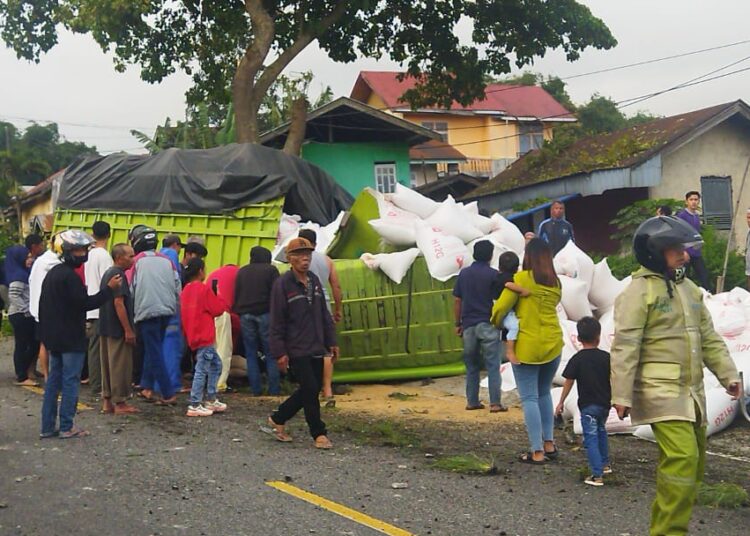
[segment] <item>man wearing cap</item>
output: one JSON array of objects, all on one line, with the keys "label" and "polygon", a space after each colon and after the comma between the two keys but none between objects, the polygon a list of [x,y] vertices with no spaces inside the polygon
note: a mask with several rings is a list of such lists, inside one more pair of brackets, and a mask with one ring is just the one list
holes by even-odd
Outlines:
[{"label": "man wearing cap", "polygon": [[322,385],[324,355],[331,355],[334,362],[339,355],[333,320],[325,302],[323,287],[319,278],[310,271],[311,256],[314,249],[311,243],[302,237],[290,240],[285,253],[292,268],[276,280],[271,291],[270,324],[270,350],[282,373],[290,366],[300,386],[269,418],[269,423],[273,428],[276,439],[285,442],[291,441],[291,437],[284,430],[286,422],[303,409],[308,426],[316,448],[329,449],[333,446],[328,438],[325,423],[321,420],[318,396]]}]

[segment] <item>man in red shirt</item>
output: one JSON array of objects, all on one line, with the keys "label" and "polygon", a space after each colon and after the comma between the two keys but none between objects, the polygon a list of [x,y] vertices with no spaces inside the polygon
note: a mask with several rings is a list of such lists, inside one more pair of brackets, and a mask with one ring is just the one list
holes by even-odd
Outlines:
[{"label": "man in red shirt", "polygon": [[[183,272],[187,283],[181,293],[181,320],[188,346],[196,352],[196,363],[187,416],[192,417],[202,417],[226,410],[226,404],[221,403],[217,397],[217,385],[221,371],[221,360],[215,348],[215,334],[214,319],[228,311],[228,306],[221,298],[214,294],[213,290],[202,282],[205,278],[204,263],[201,259],[191,259]],[[206,403],[202,404],[204,389],[206,393]]]}]

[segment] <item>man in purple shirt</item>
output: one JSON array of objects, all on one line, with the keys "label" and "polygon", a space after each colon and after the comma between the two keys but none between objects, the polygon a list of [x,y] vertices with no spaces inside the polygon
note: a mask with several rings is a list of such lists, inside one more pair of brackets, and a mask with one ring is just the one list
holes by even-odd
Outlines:
[{"label": "man in purple shirt", "polygon": [[493,303],[498,297],[501,291],[499,272],[490,266],[494,247],[491,242],[482,240],[474,245],[474,263],[460,271],[453,292],[454,300],[454,314],[456,322],[456,334],[462,337],[464,349],[463,356],[466,368],[466,384],[467,410],[484,409],[479,400],[480,369],[483,361],[487,371],[490,402],[490,411],[494,413],[506,410],[501,403],[500,351],[501,333],[490,323],[490,319]]},{"label": "man in purple shirt", "polygon": [[[685,196],[685,202],[686,208],[677,213],[677,217],[684,220],[694,228],[699,234],[701,231],[701,218],[698,209],[701,197],[699,192],[695,191],[688,191]],[[686,250],[690,258],[689,266],[702,287],[707,290],[712,291],[710,283],[711,278],[703,260],[701,249],[687,248]]]}]

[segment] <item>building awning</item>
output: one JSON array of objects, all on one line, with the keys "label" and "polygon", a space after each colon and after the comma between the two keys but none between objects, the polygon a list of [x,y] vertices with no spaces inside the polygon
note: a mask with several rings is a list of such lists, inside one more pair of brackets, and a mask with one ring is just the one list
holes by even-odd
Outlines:
[{"label": "building awning", "polygon": [[563,196],[533,207],[524,211],[511,214],[505,217],[510,221],[513,221],[533,214],[539,211],[544,210],[551,206],[555,201],[560,201],[564,202],[571,199],[582,196],[580,193],[571,193]]}]

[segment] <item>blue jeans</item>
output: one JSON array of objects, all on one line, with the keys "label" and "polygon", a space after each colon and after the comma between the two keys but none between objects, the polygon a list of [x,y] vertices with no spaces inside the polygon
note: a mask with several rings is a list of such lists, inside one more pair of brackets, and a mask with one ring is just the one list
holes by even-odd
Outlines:
[{"label": "blue jeans", "polygon": [[136,325],[139,343],[143,350],[143,369],[141,383],[142,388],[153,390],[158,385],[163,398],[168,399],[174,396],[175,391],[168,374],[163,351],[165,332],[171,317],[163,316],[140,321]]},{"label": "blue jeans", "polygon": [[500,347],[501,333],[491,324],[487,322],[463,329],[463,358],[466,369],[466,394],[468,406],[479,406],[479,398],[480,369],[483,360],[487,370],[489,387],[490,404],[498,406],[501,402],[501,378],[499,370],[500,362]]},{"label": "blue jeans", "polygon": [[218,380],[222,370],[222,364],[219,354],[213,346],[199,348],[196,353],[196,363],[192,386],[190,394],[190,405],[196,405],[202,402],[204,390],[206,391],[206,401],[215,401],[217,398],[217,388]]},{"label": "blue jeans", "polygon": [[259,315],[246,314],[240,315],[240,320],[245,354],[247,363],[247,375],[251,391],[255,395],[260,395],[262,392],[261,373],[257,357],[259,347],[265,357],[268,382],[268,392],[271,396],[280,394],[280,372],[274,360],[270,355],[269,344],[269,313]]},{"label": "blue jeans", "polygon": [[552,361],[539,365],[524,364],[512,365],[515,378],[524,413],[524,418],[531,451],[542,451],[544,441],[552,441],[554,420],[551,393],[552,382],[560,362],[559,356]]},{"label": "blue jeans", "polygon": [[[182,387],[182,382],[181,363],[184,351],[182,331],[180,325],[180,317],[177,315],[170,320],[166,329],[163,344],[163,354],[165,367],[169,378],[172,389],[177,393]],[[161,392],[160,383],[156,381],[154,387],[156,391]]]},{"label": "blue jeans", "polygon": [[59,415],[61,432],[66,432],[72,429],[77,406],[81,373],[86,353],[82,352],[56,353],[49,352],[49,370],[44,392],[42,408],[42,420],[41,435],[49,435],[54,434],[58,411],[58,395],[62,392]]},{"label": "blue jeans", "polygon": [[583,440],[587,455],[590,468],[593,476],[598,477],[602,477],[604,467],[609,465],[608,438],[605,425],[610,411],[609,407],[598,405],[590,405],[580,409],[580,415],[583,433]]}]

